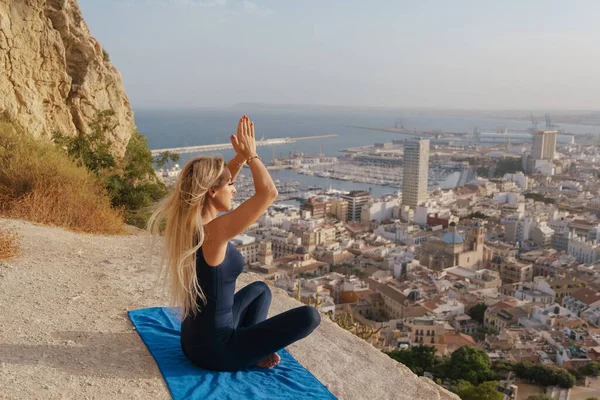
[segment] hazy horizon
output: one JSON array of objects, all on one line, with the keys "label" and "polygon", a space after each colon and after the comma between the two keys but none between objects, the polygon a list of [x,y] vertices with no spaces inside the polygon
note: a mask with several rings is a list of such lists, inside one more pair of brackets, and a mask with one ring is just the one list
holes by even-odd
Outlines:
[{"label": "hazy horizon", "polygon": [[311,104],[305,103],[278,103],[256,102],[239,102],[234,104],[214,105],[176,105],[172,106],[166,105],[143,105],[134,107],[140,109],[191,110],[198,109],[224,109],[241,108],[246,106],[267,109],[282,108],[286,109],[303,108],[316,108],[325,110],[330,109],[359,109],[367,111],[379,111],[384,112],[395,111],[420,112],[437,111],[442,112],[507,113],[527,113],[522,115],[528,117],[530,112],[536,115],[536,113],[557,113],[557,115],[570,115],[580,113],[600,113],[600,108],[592,109],[540,108],[541,109],[527,108],[465,108],[441,107],[393,106],[326,104],[315,103]]},{"label": "hazy horizon", "polygon": [[575,5],[559,1],[485,3],[476,1],[432,2],[381,1],[377,2],[337,1],[320,2],[312,0],[300,2],[208,0],[78,0],[93,36],[100,41],[123,78],[125,88],[134,108],[211,108],[230,107],[240,103],[262,103],[281,106],[308,106],[473,111],[590,111],[599,109],[600,77],[597,67],[600,57],[597,47],[600,29],[596,22],[600,3],[582,0]]}]

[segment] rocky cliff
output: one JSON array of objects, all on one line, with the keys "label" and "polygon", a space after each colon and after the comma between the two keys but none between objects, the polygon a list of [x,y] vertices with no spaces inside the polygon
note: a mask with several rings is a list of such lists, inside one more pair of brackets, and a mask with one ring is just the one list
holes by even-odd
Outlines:
[{"label": "rocky cliff", "polygon": [[133,114],[127,97],[123,88],[120,74],[110,62],[100,43],[91,36],[76,0],[0,0],[0,113],[17,122],[37,137],[49,137],[55,130],[70,135],[85,134],[98,112],[112,109],[115,114],[109,130],[109,138],[113,143],[115,156],[122,156],[134,128]]}]

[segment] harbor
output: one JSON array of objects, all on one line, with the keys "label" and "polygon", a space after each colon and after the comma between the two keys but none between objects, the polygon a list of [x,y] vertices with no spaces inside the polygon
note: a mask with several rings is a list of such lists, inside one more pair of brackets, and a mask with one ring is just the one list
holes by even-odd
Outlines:
[{"label": "harbor", "polygon": [[[321,193],[348,192],[354,190],[364,190],[378,197],[387,194],[397,195],[402,189],[403,172],[402,159],[402,146],[389,144],[373,144],[375,145],[344,150],[349,153],[343,157],[329,156],[321,153],[314,155],[298,153],[286,157],[274,158],[269,162],[265,161],[277,186],[279,194],[278,201],[294,201]],[[447,160],[440,162],[430,162],[428,185],[429,190],[436,188],[448,189],[464,185],[475,176],[474,171],[467,163]],[[244,168],[236,180],[237,198],[242,201],[251,196],[254,190],[251,177]],[[156,171],[163,179],[168,187],[174,184],[180,171],[179,165],[175,164],[169,168],[161,169]],[[384,154],[385,159],[381,158],[380,151],[385,148],[389,153]]]}]

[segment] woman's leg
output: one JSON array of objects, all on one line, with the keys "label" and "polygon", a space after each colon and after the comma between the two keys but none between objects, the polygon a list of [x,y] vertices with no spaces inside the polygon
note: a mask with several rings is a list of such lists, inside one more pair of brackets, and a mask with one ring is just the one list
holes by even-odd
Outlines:
[{"label": "woman's leg", "polygon": [[313,306],[300,306],[253,325],[236,329],[233,334],[230,343],[231,349],[234,353],[235,365],[231,365],[232,369],[236,370],[245,368],[297,341],[309,335],[320,323],[320,314]]},{"label": "woman's leg", "polygon": [[271,301],[271,293],[267,284],[261,281],[257,281],[250,284],[239,290],[234,296],[234,304],[232,309],[233,315],[233,325],[234,329],[253,325],[266,319]]}]

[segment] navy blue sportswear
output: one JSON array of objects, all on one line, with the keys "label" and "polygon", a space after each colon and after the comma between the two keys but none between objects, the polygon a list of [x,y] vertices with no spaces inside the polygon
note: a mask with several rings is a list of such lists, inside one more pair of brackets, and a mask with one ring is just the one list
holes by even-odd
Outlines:
[{"label": "navy blue sportswear", "polygon": [[309,335],[320,324],[320,313],[313,307],[305,305],[266,319],[271,300],[270,288],[263,282],[251,283],[234,294],[236,279],[243,270],[244,260],[243,256],[232,244],[228,242],[224,260],[219,266],[213,267],[206,263],[201,248],[197,251],[196,262],[197,276],[208,303],[204,306],[198,297],[197,302],[202,306],[195,318],[192,314],[181,323],[181,343],[184,354],[196,365],[205,369],[221,371],[236,371],[252,365],[292,343]]}]

